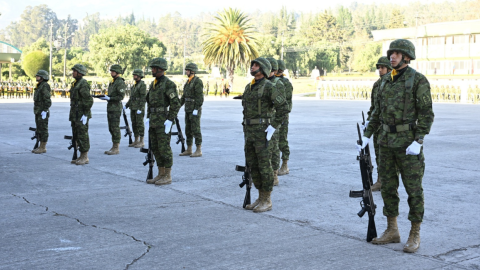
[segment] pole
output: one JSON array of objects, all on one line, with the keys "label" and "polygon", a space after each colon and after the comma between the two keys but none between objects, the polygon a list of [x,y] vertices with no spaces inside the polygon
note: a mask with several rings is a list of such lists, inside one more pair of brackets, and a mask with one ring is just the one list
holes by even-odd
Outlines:
[{"label": "pole", "polygon": [[183,57],[183,75],[185,75],[185,65],[186,49],[186,32],[184,35],[184,42]]},{"label": "pole", "polygon": [[68,21],[65,25],[64,42],[65,51],[64,54],[64,64],[63,77],[63,81],[66,82],[66,62],[67,46],[67,37],[68,25]]},{"label": "pole", "polygon": [[281,60],[283,60],[284,48],[284,30],[282,33],[282,39],[281,54]]},{"label": "pole", "polygon": [[52,47],[53,31],[53,21],[51,21],[50,24],[50,55],[49,68],[49,72],[50,82],[52,79]]},{"label": "pole", "polygon": [[[415,17],[416,21],[415,32],[415,48],[419,49],[418,48],[418,41],[416,40],[418,40],[417,36],[418,38],[418,21],[419,15],[418,17],[418,12],[417,12]],[[418,61],[416,61],[416,68],[418,71]]]}]

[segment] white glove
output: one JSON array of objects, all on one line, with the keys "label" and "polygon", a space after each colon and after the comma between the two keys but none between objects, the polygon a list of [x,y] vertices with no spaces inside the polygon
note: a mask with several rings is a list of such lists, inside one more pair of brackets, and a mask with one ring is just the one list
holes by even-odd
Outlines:
[{"label": "white glove", "polygon": [[42,119],[45,119],[47,115],[47,112],[46,111],[42,111],[41,113]]},{"label": "white glove", "polygon": [[167,119],[164,124],[165,128],[165,133],[168,134],[169,134],[173,124],[173,122]]},{"label": "white glove", "polygon": [[198,112],[198,110],[195,110],[191,113],[195,116],[197,116]]},{"label": "white glove", "polygon": [[362,130],[366,130],[370,121],[366,120],[368,121],[365,121],[365,125],[362,125]]},{"label": "white glove", "polygon": [[148,131],[149,127],[149,118],[146,118],[144,122],[145,126],[145,127]]},{"label": "white glove", "polygon": [[266,137],[267,141],[270,141],[276,129],[274,128],[270,125],[269,125],[265,131],[267,133]]},{"label": "white glove", "polygon": [[80,120],[81,121],[82,121],[85,126],[86,124],[88,119],[87,116],[83,115]]},{"label": "white glove", "polygon": [[406,149],[406,155],[419,155],[421,150],[422,145],[415,141]]},{"label": "white glove", "polygon": [[358,152],[359,152],[367,146],[369,142],[370,138],[363,136],[362,137],[362,145],[356,144],[356,145]]},{"label": "white glove", "polygon": [[110,100],[110,97],[106,96],[98,98],[102,100],[108,100],[106,101]]},{"label": "white glove", "polygon": [[137,110],[137,114],[141,114],[143,112],[141,110]]},{"label": "white glove", "polygon": [[127,110],[126,106],[124,104],[123,109],[126,110]]}]

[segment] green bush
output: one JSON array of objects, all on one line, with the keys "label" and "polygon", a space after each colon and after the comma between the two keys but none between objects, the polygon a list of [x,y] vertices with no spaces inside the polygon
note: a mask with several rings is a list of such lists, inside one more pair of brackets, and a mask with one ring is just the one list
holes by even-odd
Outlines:
[{"label": "green bush", "polygon": [[25,56],[25,57],[22,62],[22,67],[25,72],[30,78],[34,79],[36,74],[40,70],[46,70],[48,73],[49,65],[49,57],[44,53],[40,51],[34,51]]}]

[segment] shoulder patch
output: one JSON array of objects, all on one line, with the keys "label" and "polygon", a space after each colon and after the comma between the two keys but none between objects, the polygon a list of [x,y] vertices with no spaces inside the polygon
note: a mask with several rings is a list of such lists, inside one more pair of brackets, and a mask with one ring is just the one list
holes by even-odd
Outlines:
[{"label": "shoulder patch", "polygon": [[171,99],[175,98],[175,93],[173,92],[169,94],[170,99]]}]

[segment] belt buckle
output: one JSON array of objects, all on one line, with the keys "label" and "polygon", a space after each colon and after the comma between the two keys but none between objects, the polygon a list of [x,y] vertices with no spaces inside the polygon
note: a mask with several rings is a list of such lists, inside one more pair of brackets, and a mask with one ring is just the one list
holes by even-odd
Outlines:
[{"label": "belt buckle", "polygon": [[397,133],[397,130],[396,125],[391,125],[393,126],[389,126],[390,132],[393,133]]}]

